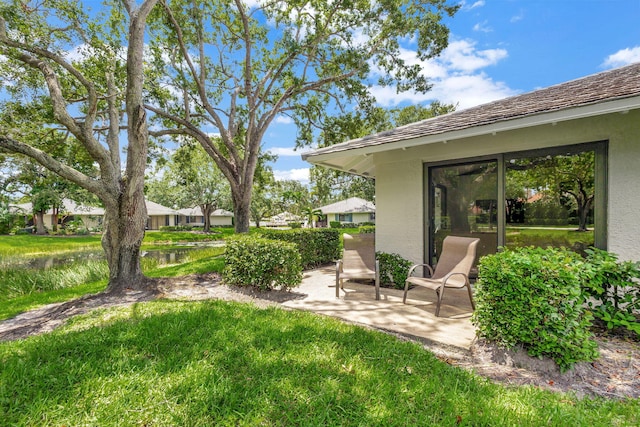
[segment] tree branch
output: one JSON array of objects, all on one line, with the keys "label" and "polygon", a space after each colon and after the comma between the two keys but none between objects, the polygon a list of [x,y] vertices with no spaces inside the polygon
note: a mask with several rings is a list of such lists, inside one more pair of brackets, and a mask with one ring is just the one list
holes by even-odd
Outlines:
[{"label": "tree branch", "polygon": [[64,164],[42,151],[29,145],[4,136],[0,136],[0,151],[11,153],[19,153],[33,159],[46,168],[68,180],[97,195],[103,200],[113,195],[108,192],[108,189],[102,182],[95,180],[71,167]]}]

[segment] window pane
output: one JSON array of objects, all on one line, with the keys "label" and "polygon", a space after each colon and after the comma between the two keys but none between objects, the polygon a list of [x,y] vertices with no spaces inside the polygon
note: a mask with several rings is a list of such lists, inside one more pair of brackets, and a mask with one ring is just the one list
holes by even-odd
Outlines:
[{"label": "window pane", "polygon": [[591,151],[586,151],[543,156],[506,159],[506,242],[507,247],[535,246],[546,247],[565,247],[581,252],[586,248],[594,245],[594,226],[593,207],[595,196],[595,153]]},{"label": "window pane", "polygon": [[484,161],[472,163],[430,168],[431,204],[430,208],[432,248],[430,262],[434,266],[441,251],[443,239],[449,235],[463,236],[480,238],[480,242],[477,248],[478,257],[497,252],[497,234],[498,230],[497,219],[498,206],[497,201],[497,161]]}]

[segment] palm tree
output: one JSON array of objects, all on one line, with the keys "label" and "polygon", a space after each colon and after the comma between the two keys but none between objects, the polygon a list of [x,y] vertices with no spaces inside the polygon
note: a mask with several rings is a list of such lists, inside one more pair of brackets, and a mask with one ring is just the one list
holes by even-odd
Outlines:
[{"label": "palm tree", "polygon": [[316,223],[315,222],[323,216],[322,211],[319,209],[315,209],[309,206],[310,207],[303,208],[302,212],[303,214],[306,218],[311,228],[315,228]]}]

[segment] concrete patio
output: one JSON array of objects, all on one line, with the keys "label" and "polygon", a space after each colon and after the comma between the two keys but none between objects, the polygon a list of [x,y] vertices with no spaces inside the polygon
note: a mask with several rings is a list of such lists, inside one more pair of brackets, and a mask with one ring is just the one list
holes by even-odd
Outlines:
[{"label": "concrete patio", "polygon": [[373,285],[349,281],[344,284],[344,291],[340,292],[340,298],[335,297],[335,266],[329,266],[305,272],[302,285],[292,291],[305,295],[303,298],[284,302],[283,306],[313,312],[388,331],[410,336],[444,347],[452,347],[458,350],[469,350],[475,336],[475,330],[470,321],[472,310],[466,290],[446,289],[439,317],[434,316],[437,298],[434,291],[422,288],[416,288],[409,291],[406,304],[402,304],[403,290],[380,288],[381,300],[375,300]]}]

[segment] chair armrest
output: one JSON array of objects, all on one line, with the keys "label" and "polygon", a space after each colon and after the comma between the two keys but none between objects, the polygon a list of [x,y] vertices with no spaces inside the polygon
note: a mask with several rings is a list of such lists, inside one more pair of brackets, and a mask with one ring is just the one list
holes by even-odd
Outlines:
[{"label": "chair armrest", "polygon": [[429,274],[430,277],[433,276],[433,271],[432,267],[428,264],[414,264],[409,270],[407,277],[411,277],[416,268],[421,267],[427,267]]},{"label": "chair armrest", "polygon": [[458,275],[464,276],[465,284],[469,283],[468,275],[464,273],[460,272],[453,272],[448,274],[442,279],[442,283],[446,286],[447,281],[453,276]]}]

